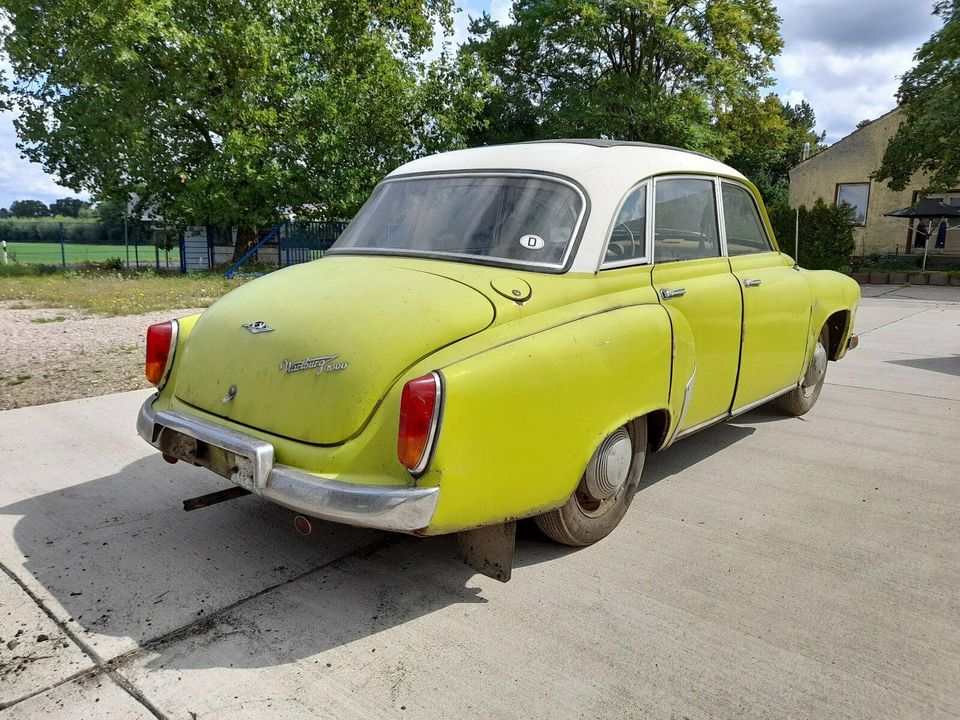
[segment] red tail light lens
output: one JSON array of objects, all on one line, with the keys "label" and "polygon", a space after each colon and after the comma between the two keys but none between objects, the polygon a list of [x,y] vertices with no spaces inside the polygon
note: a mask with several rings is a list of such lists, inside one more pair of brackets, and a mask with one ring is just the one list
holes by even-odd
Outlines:
[{"label": "red tail light lens", "polygon": [[397,451],[400,462],[414,474],[418,474],[424,471],[429,461],[433,443],[437,432],[441,405],[442,384],[438,373],[434,372],[407,382],[402,391]]},{"label": "red tail light lens", "polygon": [[176,321],[163,322],[149,326],[147,333],[145,374],[148,381],[154,385],[160,385],[164,379],[170,357],[176,341],[177,329]]}]

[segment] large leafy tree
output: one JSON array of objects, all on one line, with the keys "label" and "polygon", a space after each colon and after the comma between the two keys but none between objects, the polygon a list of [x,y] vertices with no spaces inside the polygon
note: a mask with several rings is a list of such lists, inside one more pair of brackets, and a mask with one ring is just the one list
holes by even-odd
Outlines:
[{"label": "large leafy tree", "polygon": [[18,111],[16,123],[22,153],[43,165],[71,189],[92,191],[100,201],[124,200],[132,195],[169,223],[203,223],[239,226],[248,239],[254,228],[272,224],[287,210],[344,217],[354,212],[374,184],[386,172],[415,155],[458,145],[475,112],[477,73],[463,58],[458,63],[447,52],[429,64],[422,57],[431,44],[436,23],[450,27],[451,0],[412,0],[390,3],[365,0],[88,0],[38,3],[34,0],[2,0],[8,18],[2,41],[13,71],[3,90],[8,104]]},{"label": "large leafy tree", "polygon": [[502,25],[485,14],[471,23],[471,39],[461,51],[480,60],[494,81],[485,98],[485,128],[473,135],[476,142],[498,142],[548,137],[583,136],[658,142],[723,154],[727,144],[716,126],[717,119],[732,108],[757,102],[757,90],[768,81],[773,57],[782,49],[778,18],[772,0],[516,0],[511,8],[514,22]]},{"label": "large leafy tree", "polygon": [[45,217],[50,215],[50,210],[48,206],[41,201],[32,199],[12,201],[9,211],[13,217],[24,218],[32,218]]},{"label": "large leafy tree", "polygon": [[904,190],[916,172],[926,173],[928,180],[927,191],[949,190],[960,184],[960,152],[956,149],[960,132],[960,0],[942,0],[934,5],[934,13],[943,19],[943,27],[920,47],[915,55],[916,65],[903,76],[897,97],[902,109],[902,121],[897,132],[888,144],[882,163],[874,178],[889,181],[890,188]]},{"label": "large leafy tree", "polygon": [[815,129],[816,121],[813,109],[805,100],[793,105],[781,101],[776,95],[770,94],[761,100],[749,95],[719,117],[715,126],[725,147],[719,154],[726,162],[742,172],[755,183],[768,204],[776,202],[787,203],[789,199],[789,170],[802,161],[803,145],[808,142],[811,155],[823,150],[825,133],[817,133]]},{"label": "large leafy tree", "polygon": [[90,204],[78,198],[61,198],[50,204],[49,209],[51,214],[55,216],[78,217],[83,209],[89,207]]}]

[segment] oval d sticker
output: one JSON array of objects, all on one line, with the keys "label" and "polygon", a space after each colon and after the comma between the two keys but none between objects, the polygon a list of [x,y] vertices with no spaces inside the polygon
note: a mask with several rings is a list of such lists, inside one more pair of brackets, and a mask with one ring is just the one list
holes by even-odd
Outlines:
[{"label": "oval d sticker", "polygon": [[530,250],[537,250],[542,249],[545,245],[544,239],[537,235],[532,234],[528,234],[523,236],[519,239],[519,243],[524,247]]}]

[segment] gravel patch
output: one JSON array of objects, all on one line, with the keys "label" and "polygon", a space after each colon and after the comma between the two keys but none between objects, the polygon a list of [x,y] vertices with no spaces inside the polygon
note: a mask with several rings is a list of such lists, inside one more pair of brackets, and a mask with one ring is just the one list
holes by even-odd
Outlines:
[{"label": "gravel patch", "polygon": [[0,302],[0,410],[100,395],[150,387],[143,374],[146,328],[150,324],[202,312],[202,309],[171,310],[131,316],[109,317],[90,315],[67,309],[22,309],[22,302]]}]

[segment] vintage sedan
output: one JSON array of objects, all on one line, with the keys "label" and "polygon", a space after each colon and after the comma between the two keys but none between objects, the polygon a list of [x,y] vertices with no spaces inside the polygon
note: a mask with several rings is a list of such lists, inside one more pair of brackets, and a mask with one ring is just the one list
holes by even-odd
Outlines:
[{"label": "vintage sedan", "polygon": [[587,545],[607,536],[624,517],[639,483],[646,456],[703,429],[771,401],[790,416],[808,412],[821,392],[828,360],[840,360],[857,339],[851,333],[859,297],[858,284],[836,272],[804,270],[779,250],[756,187],[735,170],[705,155],[660,146],[599,140],[564,140],[472,149],[435,155],[406,164],[385,178],[325,258],[270,274],[233,290],[201,315],[152,326],[148,333],[146,374],[159,390],[140,409],[137,431],[168,458],[209,468],[240,488],[296,511],[302,532],[313,518],[421,535],[460,532],[460,556],[474,567],[501,580],[510,577],[515,520],[532,516],[545,534],[562,544]]}]

